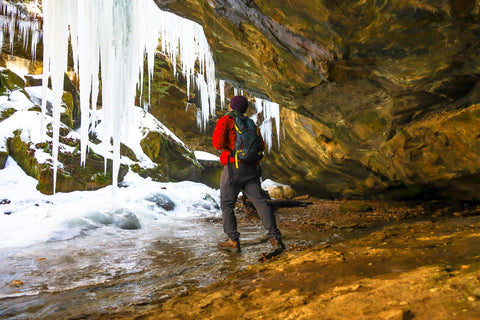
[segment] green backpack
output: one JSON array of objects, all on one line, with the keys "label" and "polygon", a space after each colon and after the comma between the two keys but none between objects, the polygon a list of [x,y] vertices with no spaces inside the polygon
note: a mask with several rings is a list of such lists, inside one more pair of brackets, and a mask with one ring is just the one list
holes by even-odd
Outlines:
[{"label": "green backpack", "polygon": [[228,115],[233,117],[236,133],[236,138],[234,150],[233,149],[230,156],[235,158],[236,167],[238,168],[238,160],[245,162],[259,162],[263,157],[263,151],[264,149],[261,136],[260,131],[253,120],[238,112],[230,112]]}]

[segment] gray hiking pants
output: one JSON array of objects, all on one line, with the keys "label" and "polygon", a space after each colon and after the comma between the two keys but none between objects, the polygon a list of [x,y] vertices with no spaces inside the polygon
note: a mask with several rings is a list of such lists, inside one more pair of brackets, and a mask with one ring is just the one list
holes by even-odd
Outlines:
[{"label": "gray hiking pants", "polygon": [[[267,237],[281,238],[281,233],[277,227],[275,218],[271,207],[267,204],[266,199],[262,194],[257,165],[244,163],[238,163],[239,167],[235,169],[235,164],[229,164],[225,165],[222,174],[220,185],[220,197],[224,231],[231,240],[239,240],[240,234],[237,230],[237,221],[234,212],[235,205],[239,192],[242,191],[249,199],[253,204],[257,211],[267,232]],[[232,174],[231,180],[229,171],[231,170]],[[232,168],[228,169],[230,165]]]}]

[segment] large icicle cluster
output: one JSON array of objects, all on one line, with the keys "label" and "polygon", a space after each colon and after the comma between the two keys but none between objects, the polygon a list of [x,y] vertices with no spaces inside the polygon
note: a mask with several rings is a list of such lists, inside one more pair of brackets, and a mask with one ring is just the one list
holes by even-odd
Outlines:
[{"label": "large icicle cluster", "polygon": [[[160,10],[152,0],[44,0],[44,80],[50,76],[52,80],[54,119],[54,171],[57,167],[58,126],[60,114],[61,95],[63,91],[63,75],[67,67],[68,36],[71,38],[75,68],[80,80],[81,133],[82,141],[88,141],[89,126],[94,126],[95,122],[92,116],[95,112],[99,85],[99,71],[101,70],[102,106],[105,117],[101,124],[105,127],[103,141],[113,141],[113,184],[116,185],[120,159],[120,130],[128,130],[137,87],[143,78],[143,63],[146,54],[150,79],[152,75],[154,55],[157,50],[159,35],[162,39],[160,49],[171,58],[173,67],[176,68],[178,56],[183,75],[187,78],[189,92],[191,84],[195,83],[200,94],[201,102],[201,116],[199,120],[200,127],[204,127],[209,117],[215,110],[216,87],[214,62],[201,26],[193,22]],[[82,162],[85,158],[87,143],[82,143]],[[47,109],[43,104],[42,109]]]},{"label": "large icicle cluster", "polygon": [[[216,87],[215,68],[211,51],[201,26],[193,22],[160,10],[152,0],[43,0],[43,34],[37,19],[37,0],[33,2],[33,15],[23,15],[17,7],[5,1],[0,0],[0,8],[4,11],[0,18],[0,44],[3,45],[4,35],[8,30],[11,52],[13,48],[15,30],[22,39],[26,49],[30,40],[32,59],[35,59],[37,43],[43,36],[44,52],[43,96],[46,96],[48,79],[51,78],[53,94],[53,146],[54,190],[56,183],[56,172],[58,164],[58,145],[64,74],[67,70],[67,57],[69,41],[72,47],[75,71],[79,78],[81,121],[81,162],[85,162],[88,143],[88,134],[97,124],[96,111],[101,81],[101,101],[104,117],[100,124],[105,135],[101,138],[105,148],[113,152],[113,185],[117,184],[120,161],[120,132],[128,133],[137,88],[143,83],[143,63],[147,57],[149,84],[153,75],[155,53],[159,50],[170,58],[175,76],[180,71],[187,81],[187,96],[195,88],[199,92],[200,110],[196,115],[199,128],[204,130],[210,116],[215,113]],[[272,146],[273,121],[276,125],[278,142],[280,147],[280,125],[279,104],[255,97],[256,116],[263,113],[262,134],[269,151]],[[218,80],[221,109],[225,107],[225,80]],[[243,90],[234,88],[234,95],[243,94]],[[43,99],[42,110],[45,114],[47,99]],[[177,71],[177,60],[182,69]],[[43,133],[47,128],[42,123]]]},{"label": "large icicle cluster", "polygon": [[[8,30],[10,52],[13,52],[13,45],[15,37],[15,31],[17,31],[19,36],[23,39],[24,48],[27,49],[29,41],[30,39],[30,50],[32,59],[35,61],[37,45],[42,35],[35,11],[33,12],[33,16],[29,14],[25,14],[20,11],[18,7],[13,5],[6,1],[0,0],[0,9],[2,13],[0,16],[0,26],[1,30],[0,37],[0,51],[1,53],[5,41],[4,36]],[[37,3],[35,0],[33,10],[36,11]]]}]

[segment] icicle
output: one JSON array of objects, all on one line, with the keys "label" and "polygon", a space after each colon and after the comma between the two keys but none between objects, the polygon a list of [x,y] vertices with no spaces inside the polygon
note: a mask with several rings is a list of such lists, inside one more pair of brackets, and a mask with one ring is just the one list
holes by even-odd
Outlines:
[{"label": "icicle", "polygon": [[264,110],[263,109],[264,100],[260,98],[256,97],[255,98],[255,105],[256,113],[260,113]]},{"label": "icicle", "polygon": [[[59,129],[60,123],[60,110],[62,101],[64,73],[67,67],[68,28],[67,16],[64,12],[69,12],[68,2],[45,0],[43,4],[45,15],[50,19],[45,19],[44,30],[45,30],[44,45],[44,80],[48,80],[47,74],[50,74],[52,83],[53,97],[53,119],[52,123],[53,131],[52,147],[53,169],[53,192],[55,192],[56,184],[56,179],[58,160]],[[43,91],[46,92],[48,81],[43,81]],[[44,104],[46,99],[43,99],[42,110],[45,110]]]},{"label": "icicle", "polygon": [[273,119],[269,118],[265,120],[264,120],[261,125],[260,128],[261,133],[265,143],[267,147],[267,150],[270,151],[272,146],[272,120]]},{"label": "icicle", "polygon": [[32,36],[31,41],[31,57],[32,61],[35,61],[36,59],[37,46],[41,35],[41,33],[39,30],[39,26],[38,21],[34,20],[31,25],[32,33],[31,31]]},{"label": "icicle", "polygon": [[[201,74],[199,74],[198,73],[196,82],[200,96],[201,105],[204,106],[204,105],[208,105],[208,98],[209,100],[208,91],[208,86],[205,80]],[[201,116],[197,118],[197,125],[203,130],[206,126],[208,118],[208,114],[209,110],[208,108],[202,108],[201,111]]]},{"label": "icicle", "polygon": [[267,150],[270,151],[272,146],[273,125],[273,121],[275,121],[278,147],[280,147],[280,108],[278,104],[273,102],[261,99],[262,98],[255,97],[255,102],[254,104],[256,113],[250,117],[256,121],[259,113],[263,113],[263,119],[264,119],[260,127],[262,136],[267,146]]},{"label": "icicle", "polygon": [[10,50],[11,54],[13,51],[13,46],[15,31],[15,21],[17,10],[14,6],[8,5],[6,14],[9,18],[8,25],[9,32]]},{"label": "icicle", "polygon": [[[54,189],[56,180],[60,110],[69,34],[71,38],[75,72],[79,75],[81,120],[81,163],[85,163],[88,141],[88,131],[96,126],[98,114],[96,104],[98,97],[100,69],[102,74],[102,106],[103,120],[100,124],[103,128],[102,144],[111,151],[114,165],[113,172],[113,186],[117,184],[118,172],[120,161],[120,133],[128,133],[134,99],[139,85],[143,91],[143,73],[145,54],[147,58],[148,70],[149,98],[150,103],[150,85],[153,74],[155,53],[158,49],[169,58],[172,64],[174,76],[178,76],[177,61],[187,82],[187,96],[196,85],[200,106],[197,119],[198,127],[205,129],[210,115],[214,115],[216,95],[215,65],[207,40],[200,25],[167,12],[160,11],[152,0],[44,0],[44,58],[43,95],[46,96],[48,77],[52,77],[52,89],[54,93],[53,110],[53,127]],[[4,13],[0,20],[1,33],[0,42],[3,43],[3,33],[8,29],[10,36],[10,46],[13,47],[13,40],[15,21],[19,21],[18,28],[26,47],[30,34],[32,56],[35,57],[37,43],[43,34],[37,29],[39,25],[34,12],[34,21],[28,25],[19,16],[19,12],[14,6],[2,1],[0,5]],[[272,127],[275,120],[278,143],[280,147],[280,117],[278,104],[257,98],[255,102],[256,114],[263,113],[262,134],[270,150],[272,143]],[[219,86],[222,110],[225,104],[225,81],[219,80]],[[42,111],[46,114],[46,99],[42,100]],[[243,94],[243,90],[234,88],[235,95]],[[159,46],[158,36],[161,40]]]},{"label": "icicle", "polygon": [[[265,110],[266,110],[266,114],[270,119],[275,120],[276,131],[277,139],[277,144],[280,149],[280,109],[279,104],[270,101],[266,101]],[[272,133],[269,134],[272,135]]]},{"label": "icicle", "polygon": [[225,81],[223,80],[219,80],[219,91],[221,106],[222,111],[225,107]]},{"label": "icicle", "polygon": [[[81,126],[80,130],[81,140],[81,164],[85,164],[87,148],[90,108],[94,109],[96,105],[96,95],[93,96],[92,91],[94,78],[97,78],[99,70],[97,55],[92,53],[99,52],[98,37],[94,36],[98,32],[96,29],[98,17],[98,13],[94,10],[88,9],[96,6],[91,0],[78,0],[72,2],[71,21],[72,47],[74,55],[74,63],[76,72],[79,77],[80,105],[81,115]],[[76,12],[84,12],[85,16],[77,16]],[[92,98],[92,108],[90,105],[90,98]]]},{"label": "icicle", "polygon": [[28,46],[29,32],[30,27],[30,23],[25,21],[20,20],[19,22],[18,20],[18,29],[20,34],[23,41],[23,46],[25,50]]},{"label": "icicle", "polygon": [[[264,120],[261,126],[262,135],[268,147],[268,150],[270,150],[272,146],[272,140],[273,130],[272,126],[273,126],[272,122],[275,121],[276,130],[278,147],[280,147],[280,109],[278,104],[270,101],[263,100],[261,103],[263,112]],[[258,111],[258,105],[257,108]]]},{"label": "icicle", "polygon": [[5,14],[6,6],[6,5],[2,0],[1,5],[1,9],[3,14],[0,17],[1,36],[0,47],[0,52],[1,52],[3,47],[4,41],[4,35],[8,19]]},{"label": "icicle", "polygon": [[38,4],[37,0],[34,0],[34,18],[36,21],[37,17],[37,8],[38,8],[37,4]]}]

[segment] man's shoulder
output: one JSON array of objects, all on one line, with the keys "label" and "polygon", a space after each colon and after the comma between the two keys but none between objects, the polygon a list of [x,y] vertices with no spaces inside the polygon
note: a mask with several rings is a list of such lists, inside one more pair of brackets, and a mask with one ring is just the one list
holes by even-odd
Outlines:
[{"label": "man's shoulder", "polygon": [[230,114],[227,114],[223,116],[217,121],[220,122],[230,122],[234,121],[234,117]]}]

